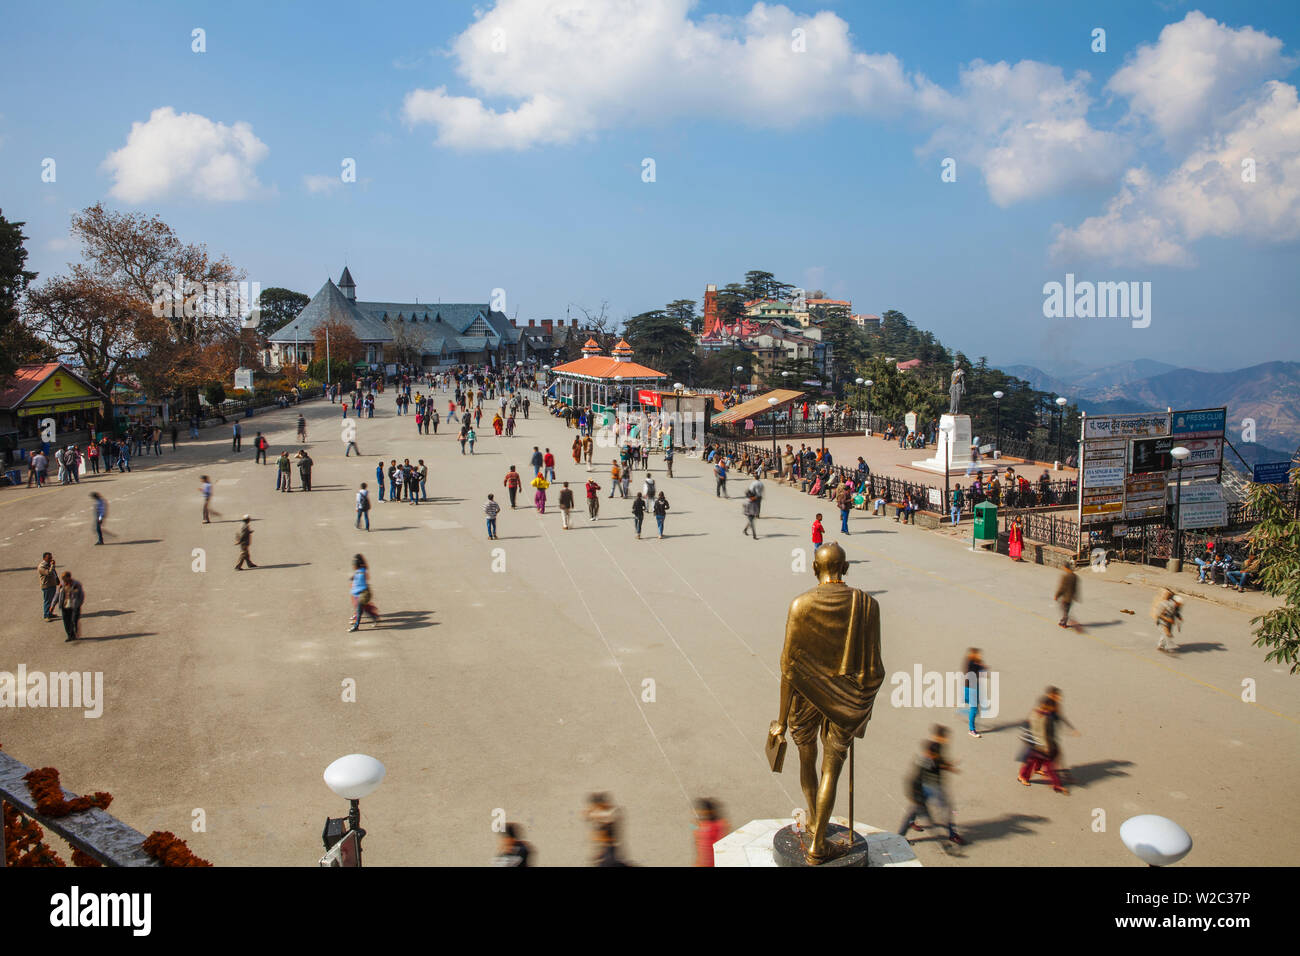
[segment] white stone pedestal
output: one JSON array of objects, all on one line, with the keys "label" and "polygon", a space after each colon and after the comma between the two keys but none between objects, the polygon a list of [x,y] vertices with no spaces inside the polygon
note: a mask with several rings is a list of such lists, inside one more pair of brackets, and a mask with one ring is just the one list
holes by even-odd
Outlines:
[{"label": "white stone pedestal", "polygon": [[[776,867],[773,851],[773,838],[778,831],[794,822],[793,818],[753,820],[714,843],[714,867]],[[870,866],[922,866],[904,839],[891,832],[858,822],[853,829],[868,841]],[[833,816],[832,821],[842,826],[849,825],[846,819]]]},{"label": "white stone pedestal", "polygon": [[953,473],[963,473],[972,463],[971,451],[972,435],[971,418],[966,415],[950,415],[944,414],[940,419],[934,458],[912,462],[912,467],[940,474]]}]

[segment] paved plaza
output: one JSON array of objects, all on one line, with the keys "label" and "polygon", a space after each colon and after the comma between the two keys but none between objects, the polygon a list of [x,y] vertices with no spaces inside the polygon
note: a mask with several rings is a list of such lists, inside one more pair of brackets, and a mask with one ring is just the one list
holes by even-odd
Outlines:
[{"label": "paved plaza", "polygon": [[[600,519],[588,521],[581,486],[589,474],[568,453],[575,433],[536,405],[513,439],[494,437],[484,421],[475,456],[463,456],[445,420],[439,435],[417,436],[414,417],[394,417],[391,389],[379,397],[376,418],[356,422],[361,457],[345,458],[337,406],[321,401],[244,420],[243,453],[232,454],[228,428],[211,428],[160,458],[136,458],[134,473],[84,478],[80,486],[6,490],[0,498],[0,671],[103,671],[105,703],[98,720],[71,709],[0,710],[0,745],[19,761],[60,769],[67,790],[112,792],[112,813],[141,831],[172,830],[216,865],[314,865],[324,819],[347,811],[320,779],[325,766],[341,754],[367,752],[387,765],[387,779],[362,805],[367,865],[487,864],[496,849],[495,812],[522,823],[542,865],[583,865],[592,853],[582,812],[588,792],[606,789],[624,810],[623,854],[641,865],[688,865],[694,860],[692,799],[717,797],[731,825],[786,816],[801,804],[794,750],[782,776],[768,771],[762,744],[778,703],[778,664],[789,600],[814,585],[808,529],[817,509],[852,561],[848,581],[880,600],[884,662],[889,675],[959,671],[967,646],[979,646],[997,679],[997,711],[974,740],[953,705],[897,707],[899,690],[887,680],[856,756],[856,817],[892,831],[906,812],[905,779],[930,724],[949,724],[958,772],[948,783],[966,847],[945,850],[934,827],[915,837],[923,865],[1138,865],[1118,840],[1119,823],[1137,813],[1159,813],[1179,821],[1196,841],[1189,865],[1296,865],[1300,835],[1289,822],[1300,782],[1300,701],[1294,679],[1252,645],[1248,611],[1191,598],[1176,657],[1159,654],[1149,610],[1155,592],[1119,567],[1080,576],[1079,631],[1058,628],[1052,597],[1058,571],[967,550],[967,541],[854,511],[846,537],[832,506],[769,481],[756,542],[742,535],[741,477],[720,500],[707,464],[680,453],[670,480],[656,458],[651,467],[671,503],[666,539],[634,539],[629,500],[608,498],[610,449],[599,449]],[[1068,796],[1016,783],[1019,725],[1047,684],[1064,689],[1063,713],[1083,734],[1061,738],[1074,783]],[[511,512],[501,480],[512,463],[529,479],[532,446],[551,447],[578,500],[573,530],[562,530],[555,484],[545,517],[526,504]],[[371,532],[355,530],[354,493],[380,460],[423,458],[430,467],[429,504],[373,502]],[[83,641],[65,644],[60,624],[40,622],[35,566],[47,550],[86,587]],[[274,459],[293,442],[298,411],[308,419],[314,491],[275,492]],[[348,633],[351,557],[365,554],[383,621]],[[252,570],[236,571],[235,533],[244,512],[253,515]],[[107,545],[94,547],[90,490],[108,499]],[[488,541],[481,508],[489,491],[504,505],[496,541]],[[214,479],[214,524],[201,525],[200,474]],[[253,464],[255,431],[269,435],[271,465]],[[193,810],[206,814],[206,832],[191,832]],[[847,813],[847,768],[835,813]]]}]

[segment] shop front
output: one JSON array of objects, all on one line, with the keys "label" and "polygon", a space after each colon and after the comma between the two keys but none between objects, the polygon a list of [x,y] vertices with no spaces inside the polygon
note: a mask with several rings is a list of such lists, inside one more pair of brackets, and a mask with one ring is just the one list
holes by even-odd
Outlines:
[{"label": "shop front", "polygon": [[99,427],[106,396],[61,362],[48,364],[20,366],[0,389],[0,448],[4,453],[6,465],[25,459],[33,449],[55,447],[62,444],[85,444],[93,428]]}]

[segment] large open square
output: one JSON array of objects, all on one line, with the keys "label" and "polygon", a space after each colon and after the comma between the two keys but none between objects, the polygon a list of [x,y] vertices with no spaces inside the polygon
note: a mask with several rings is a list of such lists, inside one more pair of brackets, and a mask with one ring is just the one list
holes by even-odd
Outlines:
[{"label": "large open square", "polygon": [[[388,865],[488,863],[500,812],[524,824],[541,865],[581,865],[591,856],[582,814],[589,791],[608,790],[625,811],[624,853],[643,865],[691,864],[693,799],[717,797],[732,823],[787,816],[801,804],[796,771],[772,775],[761,750],[778,702],[778,665],[789,599],[812,586],[810,531],[817,500],[769,481],[755,542],[744,535],[737,481],[723,500],[704,462],[679,453],[670,479],[657,456],[649,468],[672,505],[664,537],[634,538],[629,499],[608,498],[610,449],[598,448],[592,474],[602,486],[599,519],[590,522],[580,500],[569,531],[552,504],[539,516],[528,493],[500,516],[498,541],[487,540],[482,506],[513,463],[527,473],[533,445],[556,452],[558,479],[580,489],[590,474],[568,454],[575,432],[536,405],[511,439],[488,434],[465,456],[453,434],[417,435],[413,417],[397,415],[386,391],[373,418],[355,422],[360,456],[344,457],[340,406],[321,400],[247,419],[241,454],[221,427],[137,461],[132,473],[88,476],[77,486],[6,490],[0,501],[0,563],[7,613],[0,629],[5,669],[103,671],[103,716],[66,709],[4,710],[0,738],[7,752],[34,765],[57,764],[67,789],[114,793],[113,814],[141,830],[174,830],[217,865],[310,865],[320,853],[319,821],[345,808],[320,781],[325,765],[347,752],[371,753],[387,766],[386,782],[364,805],[368,861]],[[852,561],[847,581],[880,601],[886,683],[856,754],[856,818],[890,830],[906,813],[904,782],[912,755],[933,722],[954,727],[952,797],[968,846],[944,849],[934,831],[914,843],[924,865],[1121,865],[1132,862],[1115,835],[1120,821],[1139,812],[1173,815],[1196,837],[1200,865],[1294,865],[1300,851],[1288,813],[1299,778],[1294,680],[1251,645],[1248,611],[1191,597],[1176,659],[1157,653],[1149,609],[1155,590],[1119,565],[1081,577],[1078,631],[1055,626],[1055,570],[970,551],[968,541],[853,511],[847,536],[825,521]],[[1068,796],[1015,782],[1019,726],[1046,685],[1062,687],[1065,713],[1082,735],[1063,739],[1075,783]],[[981,719],[982,738],[969,738],[951,700],[923,707],[915,673],[959,671],[969,645],[981,646],[994,673],[997,713]],[[83,640],[65,644],[58,623],[40,624],[35,565],[47,549],[85,585]],[[423,459],[430,467],[427,504],[374,502],[369,532],[355,528],[355,488],[391,458]],[[274,458],[295,442],[296,412],[307,418],[314,490],[275,491]],[[382,620],[348,632],[350,559],[366,555]],[[252,515],[254,570],[234,570],[242,514]],[[94,547],[90,490],[109,501],[105,546]],[[212,524],[201,524],[200,475],[213,479]],[[250,438],[259,429],[269,438],[271,465],[255,464]],[[188,832],[196,808],[206,815],[206,832]]]}]

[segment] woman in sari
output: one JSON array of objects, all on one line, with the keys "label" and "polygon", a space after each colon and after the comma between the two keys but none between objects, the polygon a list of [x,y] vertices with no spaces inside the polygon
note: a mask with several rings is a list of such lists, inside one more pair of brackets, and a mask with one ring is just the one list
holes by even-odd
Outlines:
[{"label": "woman in sari", "polygon": [[1022,561],[1023,543],[1023,518],[1017,517],[1012,520],[1009,532],[1009,555],[1012,560],[1017,561]]}]

